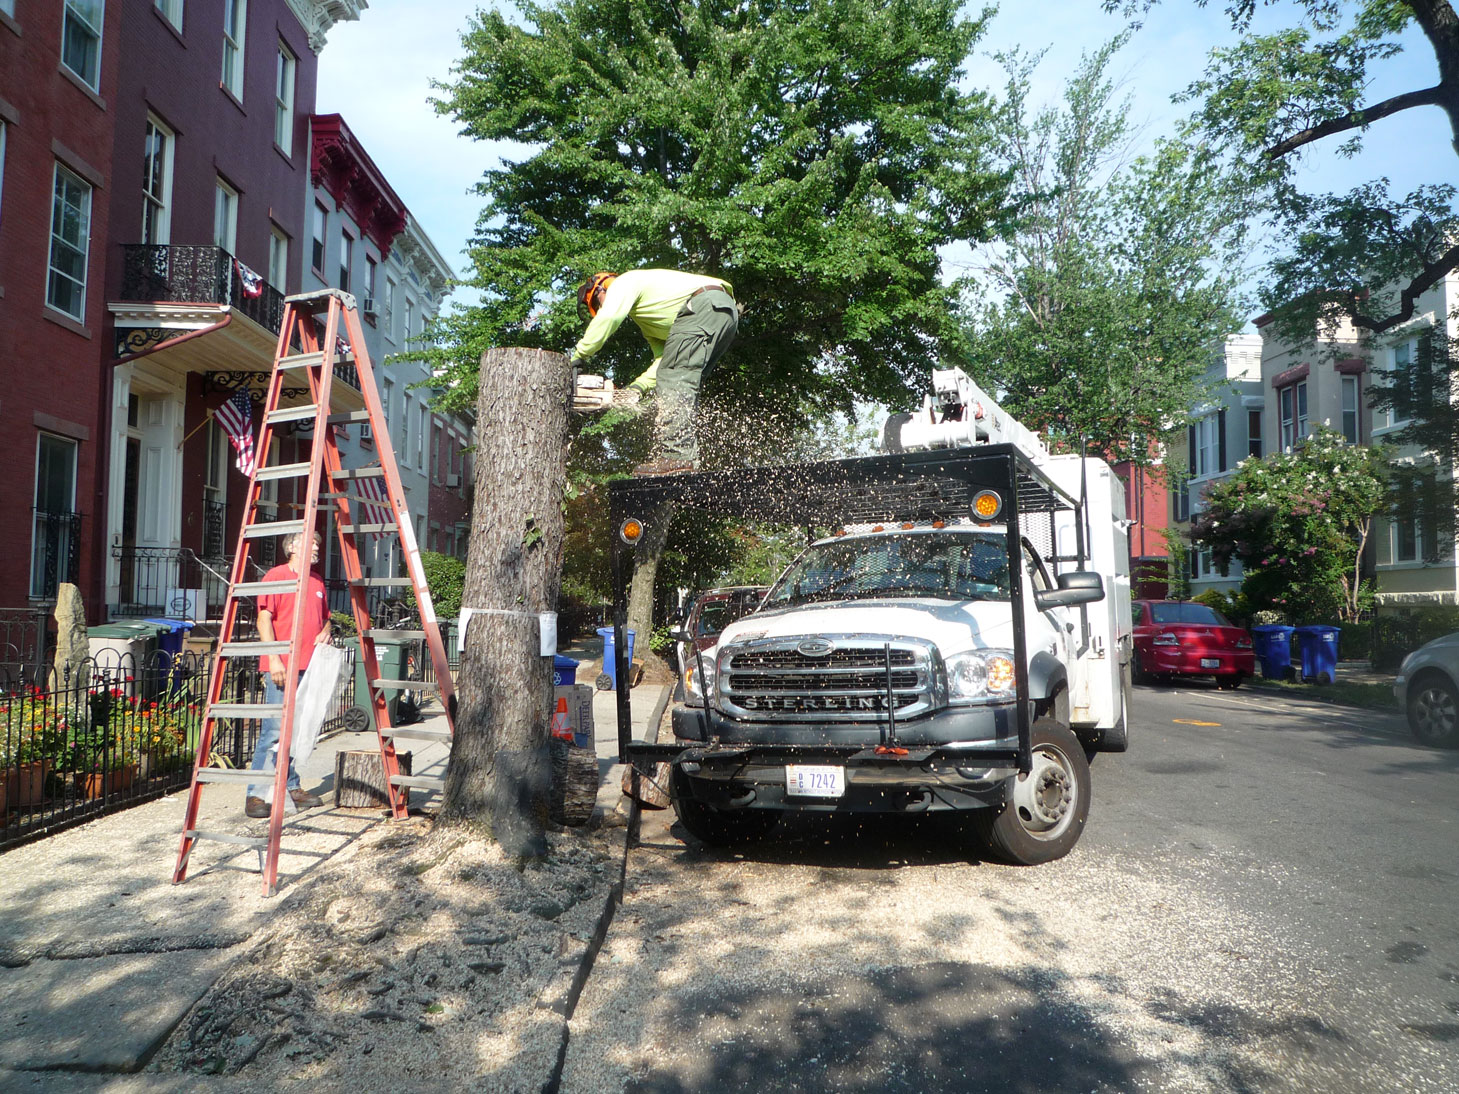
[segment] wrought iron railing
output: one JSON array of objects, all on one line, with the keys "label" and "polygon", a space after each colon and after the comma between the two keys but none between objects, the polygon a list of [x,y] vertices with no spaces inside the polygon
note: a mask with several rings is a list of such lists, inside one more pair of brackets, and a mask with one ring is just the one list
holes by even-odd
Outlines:
[{"label": "wrought iron railing", "polygon": [[255,283],[253,296],[246,291],[241,268],[229,251],[215,246],[131,244],[123,246],[123,269],[121,299],[125,301],[228,304],[274,334],[282,328],[283,295],[261,279]]},{"label": "wrought iron railing", "polygon": [[212,618],[220,610],[227,591],[227,577],[220,572],[217,563],[206,563],[189,548],[154,548],[113,545],[111,557],[119,562],[119,586],[117,602],[108,608],[113,617],[155,617],[200,620]]},{"label": "wrought iron railing", "polygon": [[49,661],[50,648],[53,644],[48,625],[50,610],[46,607],[0,608],[0,678],[25,684],[32,684],[43,680]]},{"label": "wrought iron railing", "polygon": [[204,558],[213,559],[226,557],[228,552],[226,523],[227,511],[226,503],[205,498],[203,502],[203,523],[202,552]]},{"label": "wrought iron railing", "polygon": [[80,548],[82,515],[74,512],[55,512],[34,508],[33,513],[33,530],[31,584],[30,594],[33,599],[54,600],[60,582],[75,583],[79,577]]}]

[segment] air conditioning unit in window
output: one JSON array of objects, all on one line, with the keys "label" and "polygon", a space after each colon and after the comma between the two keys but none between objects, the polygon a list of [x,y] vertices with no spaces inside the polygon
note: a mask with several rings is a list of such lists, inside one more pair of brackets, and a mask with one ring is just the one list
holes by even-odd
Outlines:
[{"label": "air conditioning unit in window", "polygon": [[366,297],[363,302],[363,313],[368,316],[374,317],[377,313],[376,304],[374,298]]},{"label": "air conditioning unit in window", "polygon": [[460,486],[461,482],[461,476],[457,473],[448,473],[446,476],[446,484],[448,488],[456,488]]}]

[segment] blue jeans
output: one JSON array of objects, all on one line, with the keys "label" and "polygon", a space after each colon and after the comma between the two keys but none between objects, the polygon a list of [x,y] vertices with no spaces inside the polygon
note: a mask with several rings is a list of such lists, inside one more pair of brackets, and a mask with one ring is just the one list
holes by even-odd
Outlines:
[{"label": "blue jeans", "polygon": [[[262,769],[268,762],[268,754],[278,743],[281,733],[281,720],[277,718],[262,719],[260,734],[251,765],[254,770]],[[281,703],[283,698],[283,688],[274,682],[270,673],[264,672],[265,703]],[[288,766],[287,788],[292,791],[300,788],[300,779],[290,758]],[[246,796],[263,797],[266,789],[261,786],[249,785]]]}]

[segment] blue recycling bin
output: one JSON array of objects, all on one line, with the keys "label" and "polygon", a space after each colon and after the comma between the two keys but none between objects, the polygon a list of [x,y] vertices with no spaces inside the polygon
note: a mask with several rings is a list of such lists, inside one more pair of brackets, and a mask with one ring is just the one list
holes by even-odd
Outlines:
[{"label": "blue recycling bin", "polygon": [[[617,686],[616,670],[617,666],[615,632],[614,628],[597,628],[596,633],[604,639],[603,673],[609,677],[611,689],[616,690]],[[635,632],[629,628],[626,632],[627,638],[627,661],[631,664],[634,649],[635,637]]]},{"label": "blue recycling bin", "polygon": [[158,627],[157,639],[159,678],[167,681],[167,687],[173,682],[173,664],[182,654],[184,640],[188,632],[196,625],[193,621],[159,618],[150,618],[143,621]]},{"label": "blue recycling bin", "polygon": [[579,663],[577,660],[560,655],[554,655],[554,687],[571,685],[575,684],[576,671]]},{"label": "blue recycling bin", "polygon": [[1333,683],[1336,678],[1340,628],[1330,625],[1309,625],[1296,628],[1301,660],[1303,680],[1322,684]]},{"label": "blue recycling bin", "polygon": [[1256,655],[1261,663],[1263,677],[1269,679],[1287,679],[1291,674],[1290,640],[1295,628],[1287,625],[1268,624],[1251,627]]}]

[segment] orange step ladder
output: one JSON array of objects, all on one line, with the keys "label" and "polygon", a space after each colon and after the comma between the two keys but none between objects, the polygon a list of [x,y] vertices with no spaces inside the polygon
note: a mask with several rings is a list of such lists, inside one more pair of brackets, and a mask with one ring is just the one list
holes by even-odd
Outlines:
[{"label": "orange step ladder", "polygon": [[[445,652],[353,296],[334,288],[287,297],[231,574],[173,880],[184,881],[192,849],[204,838],[258,849],[265,896],[276,891],[299,674],[287,672],[281,703],[231,702],[223,696],[227,666],[236,661],[254,662],[262,672],[268,656],[286,654],[300,646],[311,551],[299,550],[297,571],[287,580],[248,581],[252,553],[264,538],[313,533],[321,504],[331,504],[360,645],[359,670],[366,674],[393,819],[406,817],[409,788],[443,789],[444,779],[400,774],[395,742],[402,739],[453,741],[455,697]],[[211,784],[258,785],[272,782],[273,792],[267,835],[260,838],[197,828],[203,788]],[[274,771],[226,767],[213,762],[218,722],[225,720],[281,720]],[[239,602],[269,594],[294,596],[293,633],[272,643],[240,634]],[[434,669],[435,683],[381,678],[375,643],[377,638],[424,639]],[[370,624],[369,588],[410,586],[419,609],[420,630],[376,629]],[[387,692],[437,689],[448,728],[392,726]],[[398,536],[407,573],[399,577],[364,577],[358,545],[366,536]],[[335,435],[335,426],[368,422],[379,463],[345,469]],[[266,466],[277,426],[313,422],[309,460]],[[264,484],[291,480],[305,483],[299,520],[270,520],[260,505]],[[334,387],[336,368],[353,362],[364,409],[346,384]],[[283,407],[284,396],[297,392],[301,375],[307,381],[308,403]],[[361,482],[384,479],[385,499],[360,493]],[[332,399],[354,409],[332,410]]]}]

